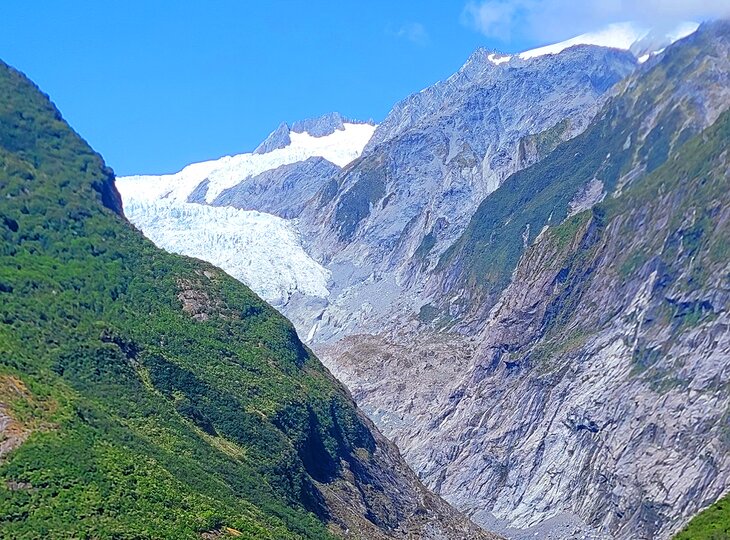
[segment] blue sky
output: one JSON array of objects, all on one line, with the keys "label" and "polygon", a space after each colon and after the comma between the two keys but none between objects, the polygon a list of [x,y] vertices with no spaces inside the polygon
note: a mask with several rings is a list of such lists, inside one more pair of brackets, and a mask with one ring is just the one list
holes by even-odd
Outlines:
[{"label": "blue sky", "polygon": [[396,101],[454,72],[478,45],[512,52],[564,39],[628,17],[663,22],[711,17],[728,8],[729,0],[698,0],[690,3],[667,0],[596,0],[578,2],[570,0],[403,1],[228,1],[224,0],[190,1],[63,1],[3,0],[0,58],[27,74],[52,98],[69,122],[101,153],[118,174],[174,172],[188,163],[253,149],[277,124],[336,111],[353,118],[381,120]]}]

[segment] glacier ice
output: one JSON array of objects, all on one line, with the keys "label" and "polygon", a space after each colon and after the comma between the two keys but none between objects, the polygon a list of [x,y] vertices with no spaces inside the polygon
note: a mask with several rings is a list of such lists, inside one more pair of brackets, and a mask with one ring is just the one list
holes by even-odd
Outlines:
[{"label": "glacier ice", "polygon": [[207,181],[206,203],[212,202],[221,192],[261,173],[287,165],[302,163],[313,157],[321,157],[342,168],[358,157],[377,127],[371,123],[344,122],[341,128],[322,136],[315,136],[306,131],[289,131],[289,145],[261,153],[247,153],[189,165],[177,173],[157,176],[131,176],[117,178],[116,186],[122,196],[126,217],[158,246],[172,252],[203,259],[216,265],[246,284],[264,299],[275,305],[284,305],[295,292],[307,296],[325,298],[330,293],[326,287],[331,274],[304,251],[296,220],[286,219],[262,212],[187,202],[190,196],[202,182]]},{"label": "glacier ice", "polygon": [[131,199],[125,206],[125,215],[157,245],[171,252],[203,259],[221,268],[237,279],[245,283],[264,299],[275,305],[285,303],[294,292],[323,298],[328,295],[327,284],[330,272],[313,260],[303,249],[298,231],[293,220],[287,220],[262,212],[179,202],[174,200],[138,201]]}]

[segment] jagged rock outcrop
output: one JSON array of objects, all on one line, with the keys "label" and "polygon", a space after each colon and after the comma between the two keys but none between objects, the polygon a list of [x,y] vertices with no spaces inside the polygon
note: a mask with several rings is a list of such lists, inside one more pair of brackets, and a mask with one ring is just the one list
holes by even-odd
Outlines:
[{"label": "jagged rock outcrop", "polygon": [[362,122],[345,118],[337,112],[331,112],[318,117],[297,121],[290,126],[286,122],[282,122],[254,151],[255,154],[264,154],[279,149],[285,148],[291,144],[291,132],[300,134],[307,133],[314,137],[322,137],[330,135],[336,131],[345,131],[345,124],[365,124],[374,125],[373,121]]},{"label": "jagged rock outcrop", "polygon": [[345,124],[350,123],[357,123],[374,125],[373,121],[361,122],[345,118],[337,112],[331,112],[318,117],[296,121],[291,125],[291,131],[298,133],[302,133],[306,132],[315,137],[321,137],[332,134],[335,131],[341,131],[345,129]]},{"label": "jagged rock outcrop", "polygon": [[254,150],[254,154],[264,154],[274,150],[284,148],[291,144],[290,129],[286,122],[283,122]]}]

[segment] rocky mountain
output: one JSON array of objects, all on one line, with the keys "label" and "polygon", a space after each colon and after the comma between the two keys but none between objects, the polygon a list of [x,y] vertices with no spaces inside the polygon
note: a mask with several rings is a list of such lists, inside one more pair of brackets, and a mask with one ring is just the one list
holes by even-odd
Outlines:
[{"label": "rocky mountain", "polygon": [[[583,129],[608,90],[636,67],[636,59],[628,52],[585,45],[559,54],[495,64],[486,50],[477,50],[461,70],[449,79],[412,96],[396,106],[375,132],[362,156],[326,186],[301,214],[300,225],[311,254],[333,273],[328,304],[318,316],[316,326],[305,331],[316,342],[330,341],[350,334],[381,331],[384,319],[402,320],[405,313],[417,313],[425,302],[422,296],[422,275],[431,271],[441,253],[458,238],[482,199],[496,190],[508,175],[538,160],[562,139],[569,138]],[[314,308],[302,309],[293,302],[285,311],[303,329]]]},{"label": "rocky mountain", "polygon": [[395,449],[357,409],[350,396],[297,337],[292,325],[246,287],[209,263],[169,254],[153,246],[124,218],[112,171],[66,123],[47,97],[18,72],[0,62],[0,424],[0,538],[176,538],[318,539],[333,538],[392,539],[408,538],[449,539],[492,538],[423,487]]},{"label": "rocky mountain", "polygon": [[[273,274],[256,266],[259,259],[250,254],[270,248],[242,234],[240,238],[229,237],[225,244],[240,246],[237,265],[210,239],[208,219],[189,231],[200,238],[192,243],[169,242],[157,244],[172,251],[203,258],[221,266],[246,283],[286,313],[310,342],[324,342],[358,332],[380,330],[383,318],[401,319],[403,312],[416,313],[424,303],[421,275],[430,271],[440,255],[457,238],[482,199],[497,188],[509,174],[542,158],[559,142],[582,131],[611,86],[632,71],[639,61],[628,51],[585,45],[556,54],[539,53],[503,61],[485,50],[477,50],[456,75],[398,103],[380,126],[356,123],[333,114],[289,125],[283,123],[252,153],[190,166],[175,175],[120,178],[117,184],[128,208],[127,216],[151,238],[165,242],[167,219],[157,219],[168,211],[148,202],[164,199],[270,213],[289,220],[300,233],[302,247],[328,274],[327,294],[321,294],[321,287],[297,286],[310,278],[286,279],[274,287],[259,288],[254,274],[289,275],[300,265],[288,260],[285,251],[270,245]],[[373,301],[375,289],[387,291],[381,305]],[[592,37],[583,37],[586,44],[597,40]]]},{"label": "rocky mountain", "polygon": [[540,162],[512,175],[478,207],[461,237],[441,256],[425,287],[433,301],[420,311],[424,326],[376,335],[353,336],[322,349],[336,373],[352,390],[356,399],[398,445],[426,483],[483,524],[500,527],[513,537],[554,534],[558,537],[587,534],[602,538],[667,538],[696,512],[722,495],[729,487],[728,434],[730,347],[728,327],[727,186],[730,171],[727,152],[730,97],[730,23],[710,23],[648,62],[618,86],[583,133],[560,145]]}]

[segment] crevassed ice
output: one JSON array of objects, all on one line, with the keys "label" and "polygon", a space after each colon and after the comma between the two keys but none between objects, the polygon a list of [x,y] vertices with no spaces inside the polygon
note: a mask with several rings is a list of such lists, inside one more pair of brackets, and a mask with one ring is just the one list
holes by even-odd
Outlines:
[{"label": "crevassed ice", "polygon": [[248,286],[268,302],[275,304],[284,304],[295,291],[311,296],[324,297],[328,296],[327,283],[331,273],[317,263],[303,250],[298,231],[292,222],[266,213],[180,202],[167,199],[152,201],[125,200],[125,216],[159,247],[171,252],[203,259],[219,267]]}]

